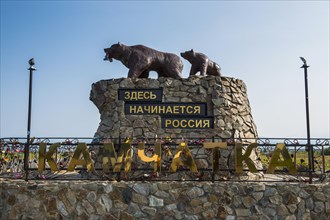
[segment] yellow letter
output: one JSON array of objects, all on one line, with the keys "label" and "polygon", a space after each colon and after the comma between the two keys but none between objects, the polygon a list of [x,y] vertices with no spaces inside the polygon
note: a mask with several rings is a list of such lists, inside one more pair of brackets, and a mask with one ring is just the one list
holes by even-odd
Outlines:
[{"label": "yellow letter", "polygon": [[187,120],[183,119],[182,121],[181,119],[180,126],[180,127],[185,128],[187,127]]},{"label": "yellow letter", "polygon": [[142,106],[138,106],[137,112],[135,113],[142,113],[143,115],[143,107]]},{"label": "yellow letter", "polygon": [[151,114],[155,114],[153,113],[157,114],[158,112],[158,106],[157,105],[155,106],[151,106]]},{"label": "yellow letter", "polygon": [[136,99],[141,100],[143,99],[144,92],[140,91],[136,93],[138,94],[137,96],[138,98]]},{"label": "yellow letter", "polygon": [[173,111],[172,110],[171,106],[167,106],[166,111],[165,113],[168,114],[172,114]]},{"label": "yellow letter", "polygon": [[154,162],[154,172],[157,172],[158,168],[161,172],[161,143],[157,142],[155,144],[155,151],[153,156],[151,157],[145,155],[145,146],[142,142],[138,144],[138,156],[142,161],[147,162]]},{"label": "yellow letter", "polygon": [[131,92],[131,95],[130,100],[138,100],[137,92],[136,91],[132,91],[134,92]]},{"label": "yellow letter", "polygon": [[172,122],[171,119],[166,119],[165,122],[165,128],[169,127],[169,124],[170,126]]},{"label": "yellow letter", "polygon": [[147,114],[150,114],[151,110],[151,106],[150,105],[147,105],[143,106],[144,110]]},{"label": "yellow letter", "polygon": [[[193,158],[186,143],[182,142],[179,146],[177,151],[173,158],[172,162],[170,166],[170,171],[172,172],[176,172],[177,168],[180,166],[188,166],[192,172],[198,172],[197,167]],[[182,153],[184,154],[185,160],[183,160],[180,158]]]},{"label": "yellow letter", "polygon": [[212,149],[212,166],[213,172],[217,171],[219,168],[219,148],[225,149],[229,148],[227,146],[227,142],[204,142],[203,145],[204,148],[208,149]]},{"label": "yellow letter", "polygon": [[200,114],[201,111],[200,106],[195,106],[194,109],[194,114]]},{"label": "yellow letter", "polygon": [[209,128],[210,128],[210,121],[208,120],[203,120],[203,128],[206,128],[204,127]]},{"label": "yellow letter", "polygon": [[114,146],[113,143],[105,143],[104,146],[104,157],[102,158],[103,172],[105,173],[109,173],[110,168],[110,164],[111,165],[115,166],[114,165],[116,162],[116,157],[114,156],[115,152]]},{"label": "yellow letter", "polygon": [[[90,171],[94,170],[94,164],[90,156],[89,152],[85,143],[78,143],[78,145],[70,162],[67,170],[70,172],[74,171],[76,165],[85,165],[87,166],[87,170]],[[84,159],[79,159],[82,153]]]},{"label": "yellow letter", "polygon": [[150,92],[150,99],[156,99],[157,98],[156,94],[155,94],[152,92]]},{"label": "yellow letter", "polygon": [[133,106],[131,105],[129,109],[129,114],[134,114],[138,111],[136,111],[137,106]]},{"label": "yellow letter", "polygon": [[202,126],[202,120],[196,120],[196,128],[201,128]]},{"label": "yellow letter", "polygon": [[39,146],[39,156],[38,171],[41,172],[45,169],[45,160],[47,160],[50,167],[53,172],[58,171],[60,171],[59,170],[56,163],[52,157],[52,156],[57,148],[60,146],[60,143],[55,143],[50,146],[48,153],[46,153],[46,143],[40,143]]},{"label": "yellow letter", "polygon": [[180,124],[179,120],[175,119],[176,120],[172,120],[172,125],[174,128],[178,128],[180,125]]},{"label": "yellow letter", "polygon": [[124,158],[125,158],[124,162],[125,166],[124,171],[128,173],[131,169],[131,152],[132,154],[131,148],[131,144],[129,143],[125,143],[121,144],[120,148],[119,155],[117,156],[113,143],[106,143],[105,145],[104,143],[104,148],[108,156],[107,157],[103,157],[103,170],[108,170],[111,162],[111,164],[113,168],[113,172],[121,172],[122,163]]},{"label": "yellow letter", "polygon": [[175,105],[174,107],[173,105],[173,113],[175,114],[179,114],[179,106]]},{"label": "yellow letter", "polygon": [[242,153],[242,143],[237,143],[235,144],[236,160],[236,172],[240,173],[243,172],[243,163],[242,163],[244,160],[248,167],[251,172],[257,172],[257,170],[253,162],[250,157],[249,157],[254,147],[255,148],[258,146],[257,143],[252,143],[248,146],[244,155]]},{"label": "yellow letter", "polygon": [[150,98],[150,92],[144,92],[143,97],[145,100],[151,99]]},{"label": "yellow letter", "polygon": [[[276,167],[279,166],[283,166],[287,167],[290,173],[297,173],[297,171],[294,165],[287,149],[283,143],[278,143],[272,155],[269,166],[266,173],[274,173]],[[280,154],[282,154],[283,158],[283,160],[280,160]]]},{"label": "yellow letter", "polygon": [[192,114],[193,112],[193,106],[187,106],[186,110],[188,114]]},{"label": "yellow letter", "polygon": [[181,110],[181,114],[185,114],[185,112],[186,106],[179,106],[179,107]]},{"label": "yellow letter", "polygon": [[166,106],[158,106],[158,113],[160,114],[164,114],[166,109]]},{"label": "yellow letter", "polygon": [[188,127],[191,128],[195,128],[196,122],[196,121],[191,119],[191,120],[188,121]]},{"label": "yellow letter", "polygon": [[130,92],[127,91],[126,90],[124,99],[126,100],[130,100]]}]

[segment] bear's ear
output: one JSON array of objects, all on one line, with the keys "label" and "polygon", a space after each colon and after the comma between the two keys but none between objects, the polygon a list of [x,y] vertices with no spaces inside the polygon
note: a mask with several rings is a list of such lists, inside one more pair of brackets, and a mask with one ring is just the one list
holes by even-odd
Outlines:
[{"label": "bear's ear", "polygon": [[194,53],[194,51],[195,50],[191,49],[191,52]]}]

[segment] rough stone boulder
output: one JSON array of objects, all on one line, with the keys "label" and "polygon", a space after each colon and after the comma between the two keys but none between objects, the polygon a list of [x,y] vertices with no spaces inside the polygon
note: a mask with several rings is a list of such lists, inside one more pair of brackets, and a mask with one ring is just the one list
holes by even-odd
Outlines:
[{"label": "rough stone boulder", "polygon": [[[220,77],[210,76],[202,77],[192,76],[187,79],[160,78],[158,79],[140,79],[122,78],[118,79],[102,80],[93,84],[89,99],[95,104],[99,111],[101,120],[98,128],[95,134],[96,138],[123,138],[127,137],[145,139],[160,138],[164,139],[168,137],[173,139],[178,138],[187,140],[208,139],[208,141],[225,141],[229,139],[233,139],[248,143],[254,142],[258,136],[256,127],[253,119],[249,102],[245,83],[241,80],[227,77]],[[165,129],[161,127],[161,115],[131,115],[125,114],[125,102],[118,99],[118,89],[156,89],[163,88],[162,103],[206,103],[207,109],[207,117],[212,117],[214,120],[213,128],[203,129]],[[233,150],[234,146],[230,145],[227,150],[222,150],[219,162],[221,168],[233,168],[235,163]],[[206,160],[200,159],[196,160],[197,166],[208,163],[209,167],[212,162],[210,156],[204,155],[199,155],[198,158],[209,158]],[[253,152],[250,157],[253,161],[257,161],[257,153]],[[191,152],[194,154],[200,154],[200,152]]]},{"label": "rough stone boulder", "polygon": [[[161,78],[157,79],[141,79],[121,78],[117,79],[103,80],[93,83],[90,95],[90,99],[97,107],[101,115],[101,120],[95,136],[99,137],[118,138],[120,130],[123,137],[144,137],[148,138],[163,137],[169,136],[173,138],[210,138],[212,137],[225,139],[230,138],[254,138],[258,137],[256,126],[253,120],[245,83],[241,80],[227,77],[216,77],[212,76],[202,77],[193,76],[186,79]],[[161,117],[157,115],[124,115],[124,101],[118,100],[118,89],[129,89],[148,89],[163,88],[163,102],[207,103],[207,114],[214,117],[214,128],[205,130],[185,129],[162,129],[160,123]]]}]

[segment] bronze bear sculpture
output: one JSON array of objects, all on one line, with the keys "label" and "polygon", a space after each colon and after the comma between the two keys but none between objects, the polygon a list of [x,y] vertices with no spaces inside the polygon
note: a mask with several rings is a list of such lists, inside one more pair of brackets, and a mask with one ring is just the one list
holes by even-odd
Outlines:
[{"label": "bronze bear sculpture", "polygon": [[197,75],[195,74],[199,71],[201,76],[211,75],[216,76],[221,76],[221,69],[219,65],[208,58],[205,54],[196,52],[194,52],[193,48],[192,50],[181,53],[181,56],[192,64],[189,76],[193,75]]},{"label": "bronze bear sculpture", "polygon": [[152,49],[143,45],[127,46],[118,42],[117,44],[113,44],[110,48],[105,48],[104,51],[106,54],[104,60],[108,60],[112,63],[113,58],[120,61],[129,69],[128,76],[130,78],[149,78],[149,71],[154,71],[158,73],[158,77],[171,77],[177,79],[182,78],[182,74],[183,64],[179,56],[175,55],[176,54],[162,52]]}]

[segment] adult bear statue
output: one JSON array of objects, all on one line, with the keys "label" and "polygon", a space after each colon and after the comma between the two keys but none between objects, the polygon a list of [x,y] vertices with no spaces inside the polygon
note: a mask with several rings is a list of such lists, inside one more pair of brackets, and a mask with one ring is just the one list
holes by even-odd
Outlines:
[{"label": "adult bear statue", "polygon": [[143,45],[127,46],[118,42],[117,44],[113,44],[110,48],[105,48],[104,50],[106,54],[104,60],[108,60],[112,63],[113,58],[120,61],[129,69],[128,76],[130,78],[149,78],[149,71],[155,71],[158,73],[158,77],[171,77],[177,79],[183,78],[181,74],[183,68],[183,64],[179,56],[175,55],[176,54],[162,52],[152,49]]},{"label": "adult bear statue", "polygon": [[189,51],[187,51],[181,54],[182,57],[187,60],[192,64],[190,72],[190,76],[192,75],[196,75],[197,71],[198,73],[199,71],[201,76],[211,75],[215,76],[219,76],[221,75],[220,70],[221,72],[221,69],[219,65],[208,58],[205,54],[201,53],[194,52],[193,48]]}]

